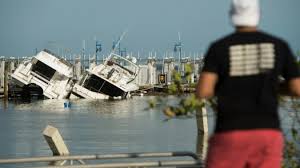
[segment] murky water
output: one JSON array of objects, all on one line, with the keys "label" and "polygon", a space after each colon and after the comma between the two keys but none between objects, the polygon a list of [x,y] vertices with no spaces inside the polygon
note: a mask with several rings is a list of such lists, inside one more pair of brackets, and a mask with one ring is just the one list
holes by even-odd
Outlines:
[{"label": "murky water", "polygon": [[177,151],[195,151],[196,141],[196,123],[194,118],[186,119],[176,119],[165,122],[165,117],[162,113],[160,108],[153,110],[144,108],[148,107],[148,102],[151,97],[134,97],[133,99],[116,101],[100,100],[81,100],[71,101],[71,108],[67,109],[64,108],[64,100],[42,100],[29,103],[19,103],[11,102],[0,105],[0,131],[1,135],[0,142],[0,158],[39,156],[50,156],[52,154],[47,144],[42,135],[44,128],[49,124],[57,127],[60,131],[69,149],[72,154],[94,154],[113,153],[136,152],[154,152]]},{"label": "murky water", "polygon": [[[163,121],[167,118],[161,112],[163,107],[158,107],[155,109],[147,109],[149,100],[155,97],[135,97],[131,99],[114,101],[102,100],[83,100],[85,99],[71,101],[71,108],[64,108],[64,104],[65,100],[40,100],[29,103],[9,101],[5,103],[1,101],[0,106],[0,159],[40,156],[51,156],[52,154],[42,134],[42,132],[48,124],[55,126],[59,129],[72,155],[89,154],[106,154],[117,153],[142,152],[190,151],[196,152],[196,123],[195,118],[181,119],[175,119],[167,121]],[[288,110],[281,108],[282,127],[286,130],[290,129],[292,115],[287,114]],[[209,109],[209,132],[212,133],[214,123],[212,113]],[[173,102],[178,99],[175,97],[167,97],[168,101]]]}]

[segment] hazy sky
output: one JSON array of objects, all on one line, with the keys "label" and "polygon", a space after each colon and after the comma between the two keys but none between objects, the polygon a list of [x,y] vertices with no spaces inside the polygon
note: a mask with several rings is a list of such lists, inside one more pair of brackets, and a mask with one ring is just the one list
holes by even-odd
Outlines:
[{"label": "hazy sky", "polygon": [[[161,54],[167,51],[172,51],[175,43],[178,38],[178,32],[180,32],[184,51],[188,52],[204,52],[209,44],[217,38],[233,31],[228,15],[230,0],[0,0],[0,55],[8,56],[22,56],[33,55],[36,47],[40,50],[44,48],[49,48],[56,51],[59,47],[61,53],[69,49],[71,53],[80,53],[84,39],[86,42],[87,53],[94,53],[95,43],[95,39],[100,40],[103,46],[103,54],[110,52],[113,40],[117,40],[124,30],[129,30],[121,45],[129,51],[135,52],[139,51],[145,54],[151,51],[156,51]],[[296,51],[300,49],[300,24],[299,20],[300,14],[300,0],[262,0],[262,14],[261,29],[284,38],[290,43],[293,50]]]}]

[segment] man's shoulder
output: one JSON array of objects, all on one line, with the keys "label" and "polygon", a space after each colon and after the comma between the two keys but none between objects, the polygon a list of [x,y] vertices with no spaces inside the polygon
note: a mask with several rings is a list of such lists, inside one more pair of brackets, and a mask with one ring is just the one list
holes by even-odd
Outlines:
[{"label": "man's shoulder", "polygon": [[233,33],[226,35],[214,41],[213,41],[211,45],[214,46],[221,44],[226,43],[232,39],[234,38],[235,34],[236,33]]},{"label": "man's shoulder", "polygon": [[233,42],[233,43],[237,40],[235,40],[237,37],[238,36],[237,33],[233,32],[231,33],[219,38],[211,43],[211,47],[214,48],[223,47],[228,45]]},{"label": "man's shoulder", "polygon": [[[263,42],[266,41],[275,43],[281,45],[288,45],[286,41],[283,39],[279,37],[269,33],[262,31],[258,31],[254,33],[251,33],[250,35],[254,37],[252,38],[254,41],[261,42],[259,41]],[[213,42],[212,42],[211,46],[217,47],[218,46],[223,46],[227,44],[234,43],[235,43],[240,40],[236,40],[239,39],[244,35],[241,33],[240,33],[235,32],[231,33],[218,39]],[[245,34],[244,34],[245,36],[249,36],[249,34]]]},{"label": "man's shoulder", "polygon": [[277,43],[286,44],[288,43],[282,38],[277,36],[263,31],[259,31],[258,33],[263,37],[265,37],[265,38],[273,41]]}]

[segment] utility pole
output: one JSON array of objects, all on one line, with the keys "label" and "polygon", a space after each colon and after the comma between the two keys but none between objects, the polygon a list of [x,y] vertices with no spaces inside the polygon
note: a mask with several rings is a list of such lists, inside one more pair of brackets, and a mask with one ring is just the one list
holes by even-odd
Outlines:
[{"label": "utility pole", "polygon": [[84,69],[85,67],[85,49],[86,43],[84,39],[82,42],[82,52],[83,64]]},{"label": "utility pole", "polygon": [[121,48],[121,44],[120,40],[121,42],[121,37],[119,37],[117,43],[115,40],[113,43],[112,50],[113,50],[117,49],[115,48],[118,47],[118,55],[120,55],[121,57],[122,52]]},{"label": "utility pole", "polygon": [[95,62],[97,66],[97,62],[98,52],[99,54],[102,50],[102,44],[100,43],[101,42],[96,40],[96,49]]},{"label": "utility pole", "polygon": [[174,48],[174,52],[176,52],[174,53],[179,52],[179,56],[178,67],[178,71],[181,75],[180,70],[181,72],[181,65],[182,51],[182,45],[181,41],[180,32],[178,32],[178,34],[179,42],[175,43]]},{"label": "utility pole", "polygon": [[120,56],[125,57],[126,57],[127,53],[127,51],[125,47],[124,49],[120,51]]}]

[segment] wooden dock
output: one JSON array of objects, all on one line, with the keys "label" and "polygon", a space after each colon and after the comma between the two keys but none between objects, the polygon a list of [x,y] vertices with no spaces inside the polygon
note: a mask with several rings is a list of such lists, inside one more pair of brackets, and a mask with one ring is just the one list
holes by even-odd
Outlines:
[{"label": "wooden dock", "polygon": [[4,88],[0,88],[0,98],[3,98],[4,96]]}]

